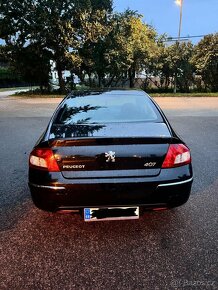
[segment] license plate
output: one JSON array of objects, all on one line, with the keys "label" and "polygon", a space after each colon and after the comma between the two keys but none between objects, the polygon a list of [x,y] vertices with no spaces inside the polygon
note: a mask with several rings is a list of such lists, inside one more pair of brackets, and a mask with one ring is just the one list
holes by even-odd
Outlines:
[{"label": "license plate", "polygon": [[139,207],[111,207],[107,208],[84,208],[84,219],[86,222],[95,221],[115,220],[123,220],[138,219],[139,217]]}]

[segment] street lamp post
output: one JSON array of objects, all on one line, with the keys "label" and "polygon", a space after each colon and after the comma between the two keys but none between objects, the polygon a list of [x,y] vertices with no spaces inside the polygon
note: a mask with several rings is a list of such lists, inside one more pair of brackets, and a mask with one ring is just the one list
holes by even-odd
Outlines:
[{"label": "street lamp post", "polygon": [[182,24],[182,20],[183,6],[183,0],[180,0],[180,5],[179,3],[180,9],[180,15],[179,30],[178,37],[178,41],[180,41],[181,31]]},{"label": "street lamp post", "polygon": [[[177,46],[178,48],[179,44],[181,34],[182,20],[183,4],[183,0],[177,0],[175,1],[176,5],[180,6],[180,14],[179,27],[178,38],[177,42]],[[177,69],[176,67],[174,82],[174,93],[176,93],[177,89]]]}]

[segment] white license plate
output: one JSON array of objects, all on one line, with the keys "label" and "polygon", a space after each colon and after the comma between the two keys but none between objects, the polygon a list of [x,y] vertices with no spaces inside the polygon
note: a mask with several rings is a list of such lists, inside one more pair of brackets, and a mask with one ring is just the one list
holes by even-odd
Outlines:
[{"label": "white license plate", "polygon": [[139,207],[111,207],[107,208],[84,208],[84,219],[86,222],[95,221],[115,220],[123,220],[138,219],[139,217]]}]

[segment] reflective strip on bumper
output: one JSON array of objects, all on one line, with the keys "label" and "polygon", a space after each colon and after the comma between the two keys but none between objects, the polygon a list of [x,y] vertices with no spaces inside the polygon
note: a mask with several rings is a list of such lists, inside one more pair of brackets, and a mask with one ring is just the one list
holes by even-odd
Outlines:
[{"label": "reflective strip on bumper", "polygon": [[[51,189],[54,190],[64,190],[67,189],[63,186],[49,186],[41,185],[30,183],[29,184],[29,185],[37,188]],[[193,179],[193,177],[187,180],[171,183],[161,184],[158,185],[157,188],[159,187],[174,186],[184,184],[192,181]],[[86,179],[86,182],[87,183],[90,183],[88,182],[87,181]]]},{"label": "reflective strip on bumper", "polygon": [[34,187],[47,189],[60,190],[65,190],[65,187],[61,186],[47,186],[41,185],[30,183],[29,184],[29,185]]},{"label": "reflective strip on bumper", "polygon": [[193,180],[193,177],[191,178],[190,179],[178,182],[171,183],[161,184],[156,187],[158,187],[171,186],[183,184],[190,182]]}]

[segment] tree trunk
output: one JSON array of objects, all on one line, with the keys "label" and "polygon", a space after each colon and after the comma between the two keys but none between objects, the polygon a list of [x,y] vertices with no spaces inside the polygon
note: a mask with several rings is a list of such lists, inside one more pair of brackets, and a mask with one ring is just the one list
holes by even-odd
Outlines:
[{"label": "tree trunk", "polygon": [[61,94],[62,93],[64,93],[65,89],[65,83],[62,75],[62,71],[61,67],[57,62],[57,69],[59,84]]},{"label": "tree trunk", "polygon": [[70,71],[70,87],[71,91],[75,90],[76,89],[76,85],[74,81],[74,75],[72,71]]},{"label": "tree trunk", "polygon": [[92,86],[92,84],[91,73],[88,73],[89,85],[90,89]]},{"label": "tree trunk", "polygon": [[130,88],[134,88],[134,83],[135,75],[135,71],[131,68],[129,68],[128,72],[129,82],[129,86]]},{"label": "tree trunk", "polygon": [[174,78],[174,88],[173,92],[176,93],[177,91],[177,71],[175,71]]},{"label": "tree trunk", "polygon": [[[122,76],[119,76],[119,78],[118,76],[114,85],[114,87],[116,87],[120,80]],[[123,81],[122,83],[122,88],[123,86]]]},{"label": "tree trunk", "polygon": [[170,84],[170,80],[169,76],[165,76],[165,90],[167,90],[168,89]]},{"label": "tree trunk", "polygon": [[102,86],[102,75],[98,73],[97,72],[98,78],[98,87],[101,88]]},{"label": "tree trunk", "polygon": [[115,76],[114,74],[106,85],[106,87],[110,87],[115,77]]}]

